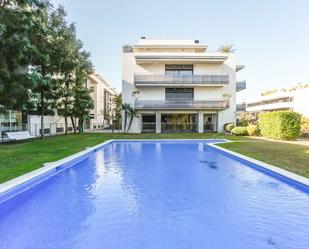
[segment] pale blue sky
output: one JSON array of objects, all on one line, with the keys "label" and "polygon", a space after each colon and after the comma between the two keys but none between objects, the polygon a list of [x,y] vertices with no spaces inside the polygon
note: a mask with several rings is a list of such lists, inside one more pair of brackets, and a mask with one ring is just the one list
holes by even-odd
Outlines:
[{"label": "pale blue sky", "polygon": [[237,64],[245,64],[246,68],[237,74],[239,80],[247,80],[248,89],[240,94],[238,101],[249,96],[258,94],[261,90],[280,87],[287,87],[300,82],[309,82],[309,0],[218,0],[192,0],[188,1],[172,0],[110,0],[53,0],[54,4],[63,4],[68,12],[68,20],[76,23],[79,38],[83,41],[86,49],[91,52],[96,71],[102,75],[111,84],[121,91],[121,44],[136,44],[140,36],[145,36],[151,38],[166,38],[199,39],[201,44],[207,44],[210,50],[216,50],[219,45],[231,42],[236,46]]}]

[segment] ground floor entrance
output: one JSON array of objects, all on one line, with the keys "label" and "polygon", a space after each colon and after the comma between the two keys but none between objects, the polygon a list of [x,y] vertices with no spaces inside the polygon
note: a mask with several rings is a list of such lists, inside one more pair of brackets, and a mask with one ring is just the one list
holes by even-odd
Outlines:
[{"label": "ground floor entrance", "polygon": [[146,133],[153,133],[183,132],[218,132],[218,112],[201,112],[197,111],[190,113],[182,113],[178,112],[174,113],[161,112],[157,111],[152,113],[140,113],[140,122],[141,132]]},{"label": "ground floor entrance", "polygon": [[154,114],[142,114],[142,132],[147,133],[152,133],[156,132],[156,115]]},{"label": "ground floor entrance", "polygon": [[216,132],[218,131],[217,124],[218,117],[217,113],[207,113],[203,115],[203,131],[206,132]]},{"label": "ground floor entrance", "polygon": [[197,118],[198,120],[197,114],[161,114],[161,132],[196,132],[198,131],[198,127]]}]

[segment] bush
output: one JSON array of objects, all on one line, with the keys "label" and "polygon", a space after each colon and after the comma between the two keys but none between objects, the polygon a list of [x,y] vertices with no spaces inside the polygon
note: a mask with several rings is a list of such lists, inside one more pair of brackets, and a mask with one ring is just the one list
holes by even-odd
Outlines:
[{"label": "bush", "polygon": [[240,127],[236,127],[231,130],[231,132],[232,134],[242,136],[247,135],[247,127],[242,127],[238,126]]},{"label": "bush", "polygon": [[260,131],[263,136],[267,138],[282,140],[293,140],[297,138],[300,134],[301,120],[301,115],[295,112],[291,111],[275,111],[273,112],[263,113],[259,115],[259,125]]},{"label": "bush", "polygon": [[236,122],[236,126],[239,127],[243,127],[248,125],[248,122],[246,120],[242,119],[237,119]]},{"label": "bush", "polygon": [[256,136],[260,133],[259,132],[257,125],[248,125],[247,127],[247,131],[248,135],[252,136]]},{"label": "bush", "polygon": [[233,128],[235,127],[234,123],[228,123],[224,124],[224,127],[223,127],[226,132],[230,133]]},{"label": "bush", "polygon": [[309,118],[307,118],[303,117],[301,120],[301,136],[308,137],[309,137]]}]

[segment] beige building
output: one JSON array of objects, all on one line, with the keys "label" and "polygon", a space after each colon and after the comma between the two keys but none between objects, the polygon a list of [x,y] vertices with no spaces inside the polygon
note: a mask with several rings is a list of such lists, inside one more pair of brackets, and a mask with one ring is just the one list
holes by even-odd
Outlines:
[{"label": "beige building", "polygon": [[138,111],[138,117],[134,118],[130,131],[135,133],[146,132],[211,132],[222,131],[224,123],[235,121],[236,101],[236,91],[246,88],[245,82],[236,82],[236,72],[240,70],[245,66],[237,65],[235,55],[231,53],[210,52],[206,45],[200,44],[198,40],[155,40],[142,37],[137,45],[131,46],[124,46],[123,61],[122,100]]},{"label": "beige building", "polygon": [[296,86],[289,89],[280,89],[270,90],[263,93],[258,97],[250,99],[246,101],[246,111],[251,112],[274,111],[278,111],[291,110],[299,113],[309,118],[309,84],[300,84]]},{"label": "beige building", "polygon": [[[87,81],[87,88],[91,91],[90,95],[94,102],[94,109],[90,112],[91,119],[86,121],[85,125],[85,129],[102,129],[108,127],[111,121],[110,119],[113,113],[113,98],[117,93],[100,75],[95,73],[96,74],[89,75]],[[55,114],[54,116],[44,116],[44,131],[47,136],[50,135],[60,134],[64,133],[64,118]],[[29,130],[32,135],[36,136],[40,134],[41,130],[40,119],[40,115],[28,115],[27,119],[27,125]],[[73,125],[70,119],[68,119],[68,131],[73,133]],[[76,124],[78,124],[76,119]]]},{"label": "beige building", "polygon": [[113,103],[113,97],[117,94],[116,90],[109,85],[99,74],[95,73],[88,76],[87,86],[90,90],[90,94],[94,102],[94,108],[90,114],[91,118],[86,125],[86,128],[94,129],[98,129],[108,127],[111,123],[111,119],[113,115],[114,108]]}]

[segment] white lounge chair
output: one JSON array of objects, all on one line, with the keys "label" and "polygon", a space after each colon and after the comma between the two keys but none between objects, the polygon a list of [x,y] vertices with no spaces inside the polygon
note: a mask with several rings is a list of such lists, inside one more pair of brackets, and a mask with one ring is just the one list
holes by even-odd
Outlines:
[{"label": "white lounge chair", "polygon": [[31,136],[29,132],[30,131],[24,131],[20,132],[7,132],[6,135],[8,136],[9,140],[15,141],[19,140],[23,140],[28,139],[35,138],[35,136]]}]

